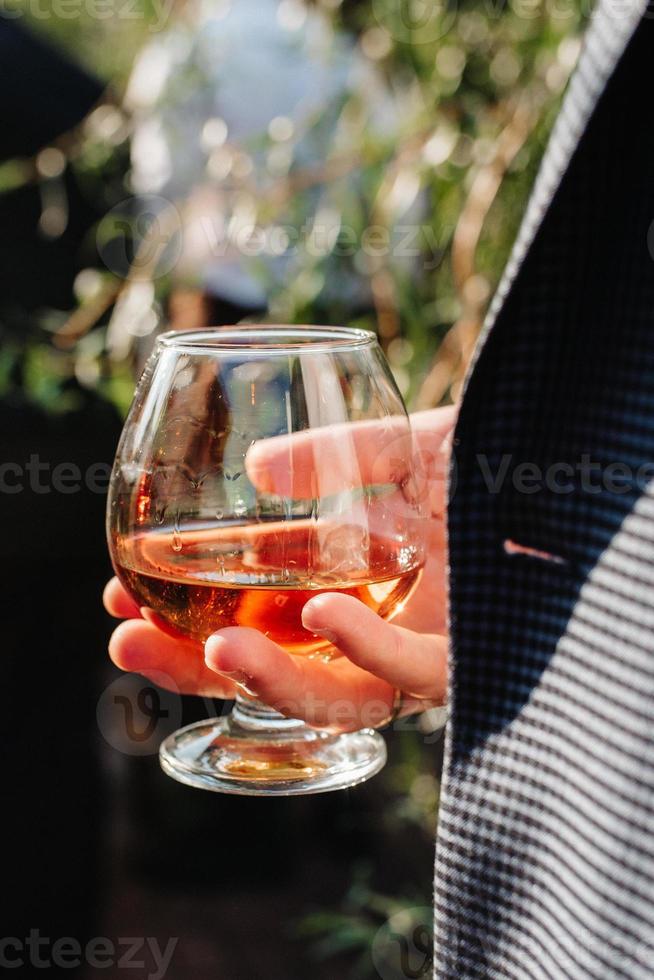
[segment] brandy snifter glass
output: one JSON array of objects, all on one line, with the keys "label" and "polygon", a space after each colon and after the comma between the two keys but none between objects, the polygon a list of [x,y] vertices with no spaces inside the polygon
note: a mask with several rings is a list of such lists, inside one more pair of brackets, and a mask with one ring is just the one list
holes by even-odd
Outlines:
[{"label": "brandy snifter glass", "polygon": [[[355,597],[386,620],[397,613],[415,587],[424,562],[425,518],[414,478],[411,430],[402,399],[374,334],[358,329],[269,325],[206,329],[162,334],[144,369],[120,441],[111,480],[107,521],[110,552],[118,578],[140,607],[150,608],[163,626],[197,642],[197,657],[202,658],[202,642],[222,627],[247,626],[261,631],[295,657],[335,659],[340,651],[302,626],[302,605],[321,592],[341,592]],[[237,694],[231,715],[191,725],[166,738],[159,757],[166,773],[187,784],[220,792],[280,796],[349,787],[374,775],[386,762],[385,742],[375,729],[347,733],[318,729],[270,709],[244,689]]]}]

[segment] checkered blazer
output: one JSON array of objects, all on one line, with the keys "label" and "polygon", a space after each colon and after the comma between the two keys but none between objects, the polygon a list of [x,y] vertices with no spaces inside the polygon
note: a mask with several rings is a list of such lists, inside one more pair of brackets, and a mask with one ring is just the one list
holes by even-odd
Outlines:
[{"label": "checkered blazer", "polygon": [[451,579],[451,711],[437,847],[435,977],[456,980],[481,977],[545,980],[654,979],[654,159],[654,123],[651,112],[654,71],[654,23],[641,2],[601,3],[593,16],[578,66],[553,133],[514,251],[496,298],[468,381],[457,427],[449,512]]}]

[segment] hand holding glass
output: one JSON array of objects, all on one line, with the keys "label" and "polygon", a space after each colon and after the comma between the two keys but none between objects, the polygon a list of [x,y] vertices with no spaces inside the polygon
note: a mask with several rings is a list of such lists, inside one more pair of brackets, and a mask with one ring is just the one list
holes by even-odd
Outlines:
[{"label": "hand holding glass", "polygon": [[[328,660],[339,654],[327,640],[302,626],[302,606],[322,591],[351,594],[386,619],[397,613],[416,585],[424,562],[425,518],[413,469],[413,442],[403,402],[373,333],[342,328],[261,326],[165,334],[159,340],[140,381],[116,457],[108,506],[108,533],[112,560],[121,582],[140,607],[149,607],[163,628],[201,642],[224,627],[245,626],[258,629],[295,656]],[[387,758],[382,737],[371,729],[345,734],[316,729],[266,708],[250,695],[244,683],[231,716],[191,725],[168,738],[160,749],[163,769],[182,782],[218,791],[262,795],[309,793],[349,786],[372,776]]]}]

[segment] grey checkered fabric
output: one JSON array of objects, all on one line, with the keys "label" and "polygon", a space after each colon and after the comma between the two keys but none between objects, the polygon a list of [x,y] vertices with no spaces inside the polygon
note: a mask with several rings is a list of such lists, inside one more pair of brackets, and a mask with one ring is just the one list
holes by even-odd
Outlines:
[{"label": "grey checkered fabric", "polygon": [[468,381],[455,437],[456,478],[450,500],[451,714],[438,838],[435,885],[437,978],[654,979],[654,261],[654,127],[650,111],[654,61],[654,24],[641,5],[601,5],[595,14],[517,242]]}]

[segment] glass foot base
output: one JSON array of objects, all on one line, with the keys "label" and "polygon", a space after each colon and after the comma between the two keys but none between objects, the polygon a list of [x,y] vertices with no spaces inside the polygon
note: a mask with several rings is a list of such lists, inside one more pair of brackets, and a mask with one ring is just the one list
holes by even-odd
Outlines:
[{"label": "glass foot base", "polygon": [[300,722],[285,720],[286,726],[277,726],[274,732],[240,723],[235,711],[231,716],[193,724],[174,733],[163,742],[160,751],[161,766],[168,775],[187,785],[212,791],[239,795],[272,796],[304,795],[347,788],[362,782],[379,772],[386,762],[386,747],[383,737],[373,729],[338,735],[312,729]]}]

